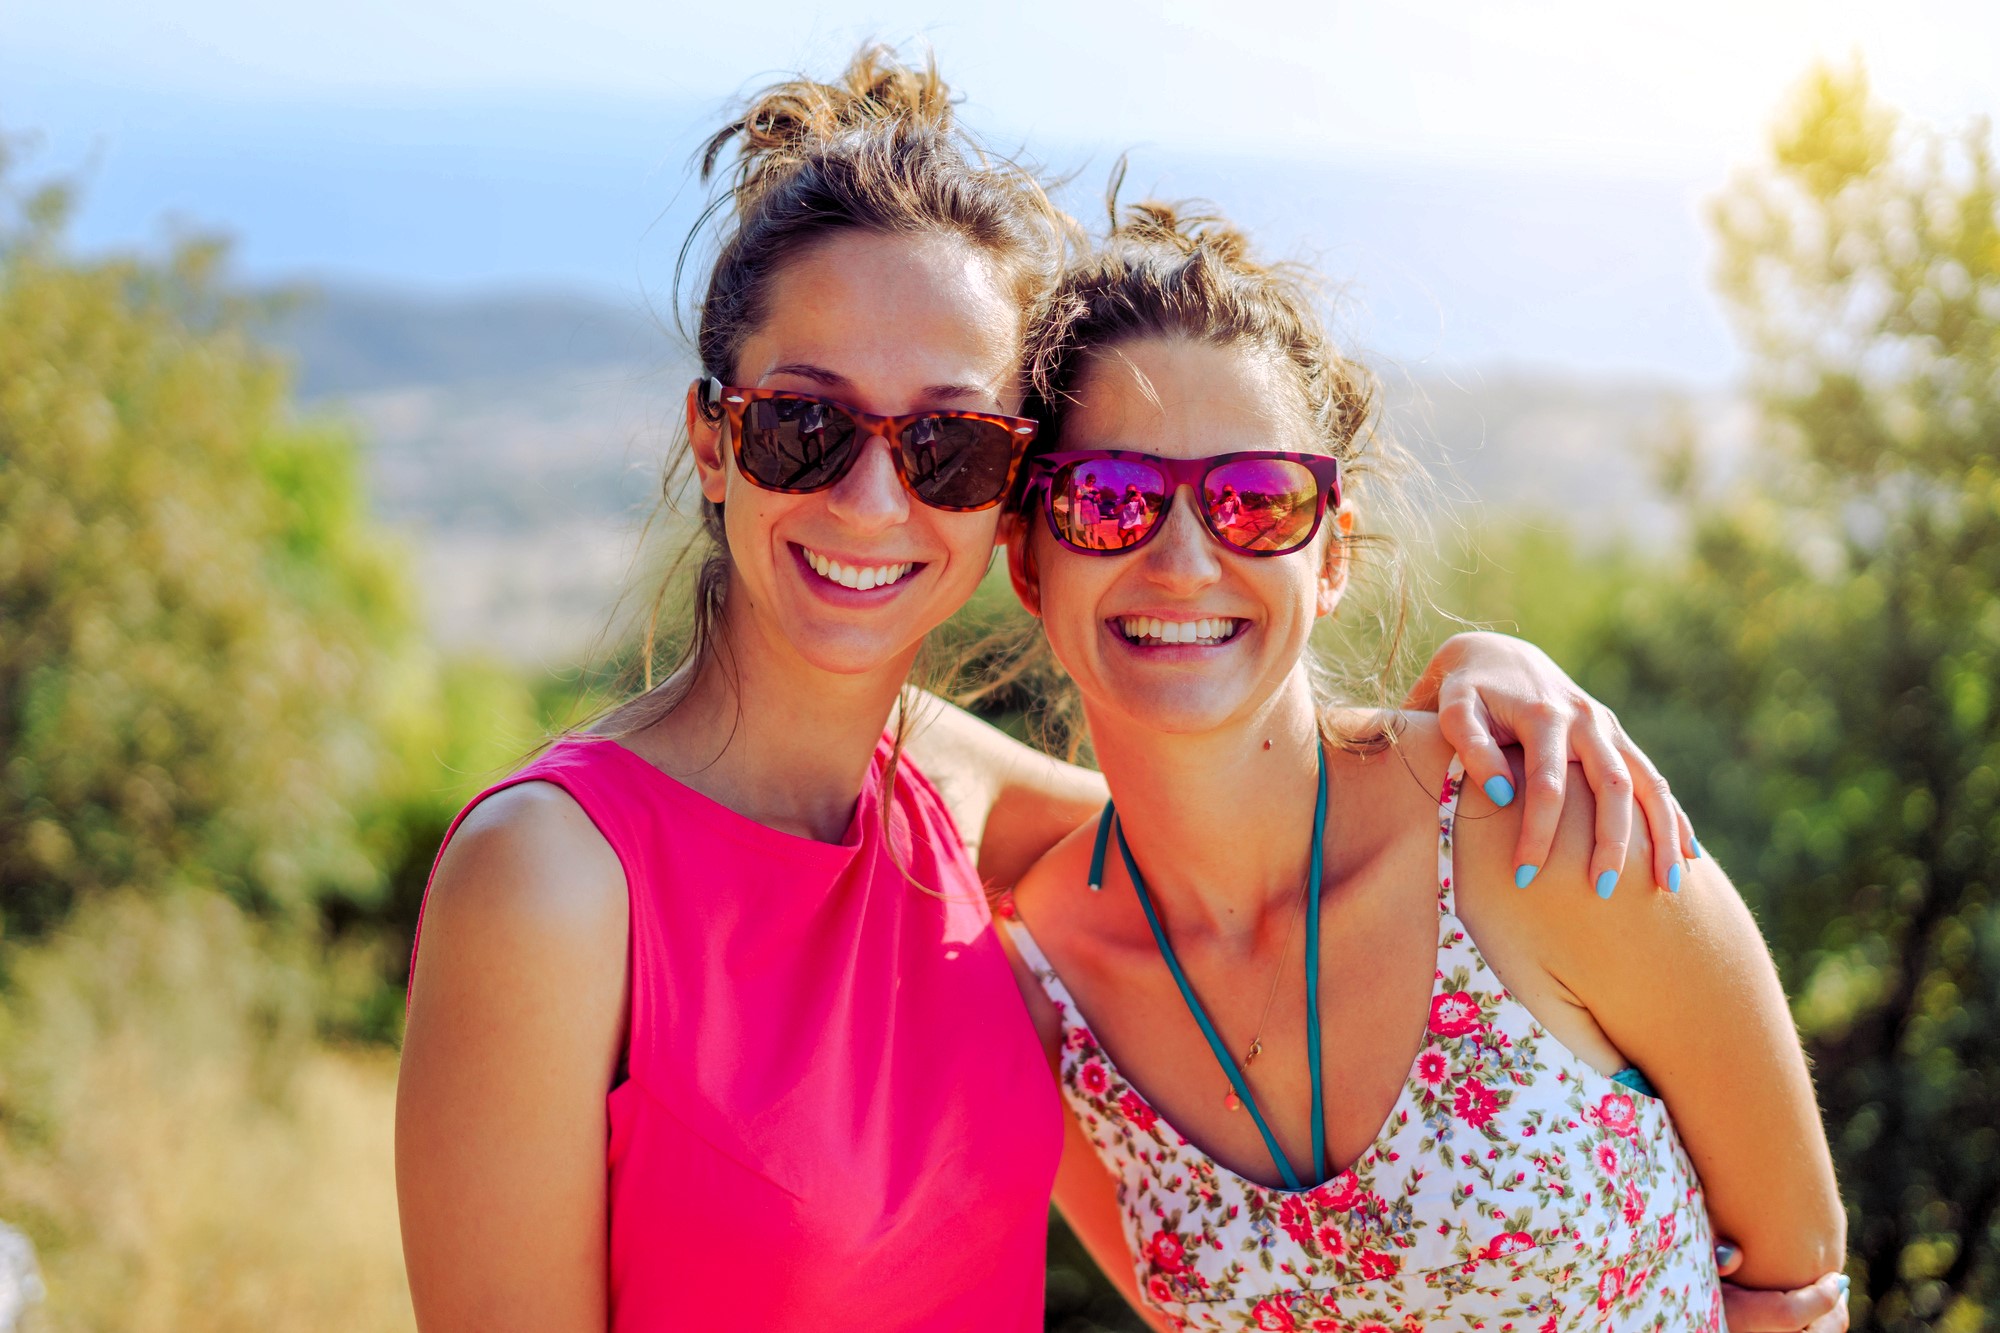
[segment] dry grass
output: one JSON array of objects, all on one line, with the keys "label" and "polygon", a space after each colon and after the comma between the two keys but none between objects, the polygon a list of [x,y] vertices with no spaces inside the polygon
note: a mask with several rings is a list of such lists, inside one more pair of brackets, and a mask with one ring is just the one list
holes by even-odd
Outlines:
[{"label": "dry grass", "polygon": [[258,930],[214,894],[187,894],[156,901],[123,895],[89,905],[60,938],[9,955],[7,991],[0,992],[0,1216],[25,1229],[37,1245],[50,1297],[27,1325],[39,1333],[235,1333],[338,1329],[358,1333],[412,1329],[395,1209],[392,1163],[393,1056],[326,1049],[310,1035],[314,978],[306,957]]}]

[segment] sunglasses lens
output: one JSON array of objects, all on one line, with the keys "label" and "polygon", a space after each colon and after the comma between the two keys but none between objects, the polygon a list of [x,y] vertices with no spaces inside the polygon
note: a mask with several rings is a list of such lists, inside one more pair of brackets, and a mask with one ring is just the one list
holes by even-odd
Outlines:
[{"label": "sunglasses lens", "polygon": [[1164,506],[1166,495],[1163,475],[1146,463],[1124,460],[1101,459],[1063,465],[1051,479],[1048,504],[1057,532],[1071,545],[1093,550],[1119,550],[1136,544],[1151,530]]},{"label": "sunglasses lens", "polygon": [[1302,545],[1313,532],[1318,513],[1319,484],[1311,470],[1301,463],[1276,458],[1230,462],[1209,471],[1202,490],[1211,528],[1226,543],[1247,551],[1284,552]]},{"label": "sunglasses lens", "polygon": [[836,479],[849,463],[855,445],[856,425],[846,414],[813,399],[778,397],[753,400],[743,411],[739,462],[745,473],[757,484],[773,489],[803,492],[821,489]]},{"label": "sunglasses lens", "polygon": [[912,492],[926,504],[947,509],[977,509],[997,502],[1006,492],[1017,447],[1015,433],[1003,424],[966,417],[936,416],[918,417],[900,432],[903,467]]}]

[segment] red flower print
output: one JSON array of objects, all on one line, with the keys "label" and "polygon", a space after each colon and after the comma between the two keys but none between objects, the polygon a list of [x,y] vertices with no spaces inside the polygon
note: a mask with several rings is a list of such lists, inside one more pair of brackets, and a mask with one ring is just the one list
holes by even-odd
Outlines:
[{"label": "red flower print", "polygon": [[1310,1192],[1310,1196],[1324,1209],[1343,1212],[1353,1209],[1362,1197],[1358,1180],[1353,1171],[1348,1170],[1332,1180],[1324,1183]]},{"label": "red flower print", "polygon": [[1558,1333],[1558,1327],[1556,1318],[1552,1315],[1544,1324],[1539,1327],[1536,1333]]},{"label": "red flower print", "polygon": [[1310,1244],[1313,1238],[1313,1231],[1310,1213],[1306,1204],[1298,1195],[1288,1195],[1280,1206],[1278,1217],[1279,1224],[1294,1241],[1302,1245]]},{"label": "red flower print", "polygon": [[1158,1230],[1146,1247],[1147,1256],[1156,1267],[1168,1273],[1179,1273],[1185,1264],[1185,1252],[1183,1244],[1177,1234],[1164,1230]]},{"label": "red flower print", "polygon": [[1644,1211],[1644,1203],[1635,1181],[1628,1181],[1622,1203],[1622,1212],[1627,1225],[1636,1225],[1642,1218]]},{"label": "red flower print", "polygon": [[1085,1063],[1078,1072],[1078,1082],[1086,1093],[1095,1096],[1102,1096],[1108,1088],[1108,1076],[1105,1067],[1098,1061],[1092,1060]]},{"label": "red flower print", "polygon": [[1343,1333],[1342,1326],[1338,1320],[1326,1317],[1319,1317],[1313,1319],[1308,1326],[1312,1333]]},{"label": "red flower print", "polygon": [[1532,1234],[1527,1232],[1511,1232],[1499,1235],[1490,1240],[1481,1252],[1479,1258],[1494,1259],[1521,1252],[1535,1247]]},{"label": "red flower print", "polygon": [[1674,1242],[1676,1230],[1676,1215],[1671,1213],[1661,1217],[1658,1222],[1659,1234],[1657,1248],[1661,1251],[1666,1251],[1672,1248]]},{"label": "red flower print", "polygon": [[1435,1050],[1427,1049],[1418,1057],[1417,1072],[1421,1080],[1431,1086],[1436,1087],[1443,1083],[1447,1074],[1447,1063],[1443,1055]]},{"label": "red flower print", "polygon": [[1397,1257],[1373,1250],[1363,1250],[1358,1257],[1363,1277],[1368,1280],[1381,1280],[1394,1277],[1400,1266],[1400,1261]]},{"label": "red flower print", "polygon": [[1294,1333],[1297,1327],[1296,1323],[1289,1311],[1276,1297],[1268,1297],[1258,1302],[1251,1312],[1254,1328],[1272,1333]]},{"label": "red flower print", "polygon": [[1635,1297],[1644,1286],[1651,1273],[1648,1269],[1640,1268],[1633,1273],[1626,1287],[1625,1294],[1628,1298]]},{"label": "red flower print", "polygon": [[1607,1175],[1617,1176],[1620,1163],[1618,1154],[1613,1144],[1601,1143],[1595,1148],[1594,1153],[1599,1169]]},{"label": "red flower print", "polygon": [[1636,1116],[1636,1104],[1632,1097],[1621,1093],[1607,1094],[1595,1108],[1586,1108],[1584,1115],[1586,1121],[1600,1126],[1623,1137],[1635,1137],[1637,1133]]},{"label": "red flower print", "polygon": [[1492,1120],[1498,1108],[1498,1099],[1492,1091],[1476,1081],[1468,1080],[1457,1087],[1454,1099],[1453,1113],[1475,1128],[1483,1127]]},{"label": "red flower print", "polygon": [[1066,1039],[1066,1044],[1070,1049],[1079,1050],[1089,1045],[1092,1038],[1086,1029],[1079,1027],[1071,1030]]},{"label": "red flower print", "polygon": [[1477,1030],[1481,1025],[1481,1012],[1477,1000],[1468,993],[1461,991],[1433,997],[1429,1023],[1430,1030],[1442,1036],[1455,1037]]},{"label": "red flower print", "polygon": [[1118,1104],[1120,1109],[1131,1122],[1142,1131],[1151,1130],[1158,1120],[1158,1115],[1135,1091],[1128,1089],[1121,1097]]},{"label": "red flower print", "polygon": [[1317,1236],[1322,1252],[1328,1257],[1337,1258],[1346,1252],[1346,1243],[1344,1233],[1336,1227],[1330,1224],[1321,1226],[1317,1232]]},{"label": "red flower print", "polygon": [[1155,1273],[1148,1279],[1147,1288],[1148,1297],[1157,1306],[1164,1306],[1174,1303],[1175,1299],[1172,1286],[1164,1276]]},{"label": "red flower print", "polygon": [[1598,1308],[1601,1313],[1622,1295],[1626,1275],[1623,1267],[1619,1266],[1606,1271],[1601,1275],[1597,1285],[1598,1291]]}]

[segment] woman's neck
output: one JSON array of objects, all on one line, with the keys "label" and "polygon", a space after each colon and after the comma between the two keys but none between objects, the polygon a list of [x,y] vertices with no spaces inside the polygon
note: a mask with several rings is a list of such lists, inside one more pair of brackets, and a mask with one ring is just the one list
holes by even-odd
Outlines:
[{"label": "woman's neck", "polygon": [[877,670],[862,674],[832,673],[810,665],[782,637],[750,615],[731,617],[727,600],[713,636],[680,701],[666,716],[625,739],[631,747],[679,780],[745,816],[779,830],[827,842],[839,841],[848,827],[878,743],[916,655],[915,646]]},{"label": "woman's neck", "polygon": [[1301,669],[1288,678],[1280,691],[1250,717],[1212,732],[1189,735],[1162,733],[1086,705],[1093,746],[1117,807],[1119,821],[1150,892],[1182,939],[1203,931],[1224,948],[1250,946],[1264,933],[1268,918],[1288,919],[1310,867],[1312,819],[1317,793],[1320,734],[1310,685]]}]

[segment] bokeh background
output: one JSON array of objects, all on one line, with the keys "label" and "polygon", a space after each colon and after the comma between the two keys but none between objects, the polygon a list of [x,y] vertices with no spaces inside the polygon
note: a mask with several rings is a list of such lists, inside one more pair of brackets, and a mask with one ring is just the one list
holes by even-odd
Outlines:
[{"label": "bokeh background", "polygon": [[[2000,13],[1989,4],[1688,3],[1665,10],[1583,4],[966,6],[772,4],[725,14],[607,0],[351,0],[335,7],[74,0],[0,7],[0,1219],[33,1239],[47,1292],[24,1326],[48,1330],[410,1329],[391,1183],[391,1111],[409,934],[428,864],[452,811],[601,695],[630,638],[621,605],[676,537],[671,513],[647,529],[689,359],[675,328],[674,257],[703,200],[687,155],[738,93],[783,70],[833,71],[864,36],[931,45],[975,129],[1067,178],[1063,199],[1095,221],[1113,161],[1130,153],[1127,194],[1215,200],[1273,255],[1321,265],[1346,339],[1383,377],[1388,426],[1440,479],[1416,557],[1431,576],[1426,641],[1461,617],[1533,637],[1610,704],[1659,761],[1769,934],[1813,1059],[1848,1202],[1857,1328],[2000,1328],[2000,328],[2000,182],[1987,115],[2000,108]],[[1059,1227],[1051,1228],[1050,1328],[1132,1328]],[[954,634],[1009,614],[994,582]],[[1039,702],[1019,689],[992,702],[1011,724]]]}]

